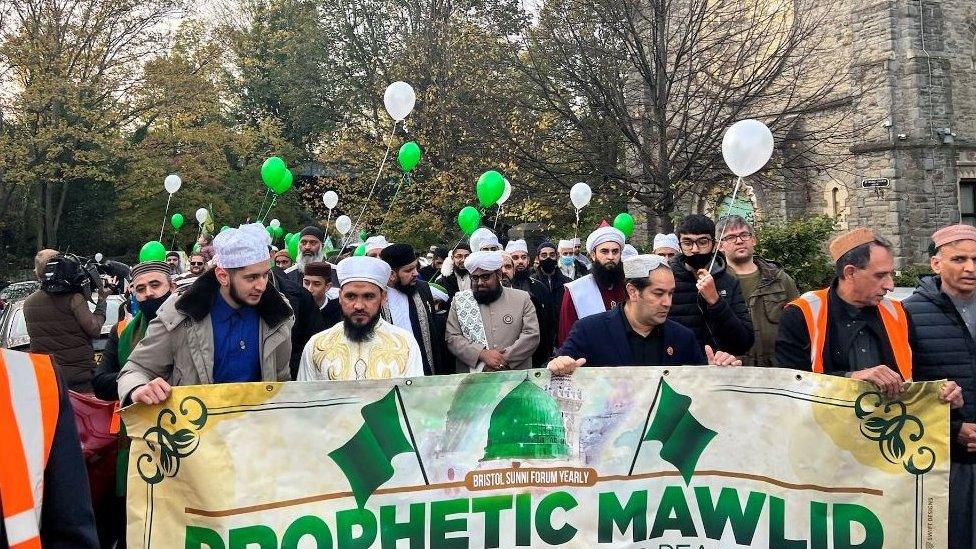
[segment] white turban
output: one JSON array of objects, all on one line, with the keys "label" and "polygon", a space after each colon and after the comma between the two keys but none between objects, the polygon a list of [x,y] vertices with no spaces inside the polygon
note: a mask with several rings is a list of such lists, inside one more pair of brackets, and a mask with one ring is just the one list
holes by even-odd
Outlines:
[{"label": "white turban", "polygon": [[586,243],[586,248],[588,252],[594,252],[598,245],[608,242],[615,242],[622,248],[626,239],[623,233],[614,227],[607,226],[598,228],[591,233],[587,238]]},{"label": "white turban", "polygon": [[649,254],[641,254],[623,260],[624,277],[628,279],[647,278],[651,272],[659,268],[666,268],[670,269],[667,258],[659,255]]},{"label": "white turban", "polygon": [[675,233],[667,234],[658,233],[654,238],[653,245],[653,250],[657,250],[661,248],[670,248],[676,251],[680,250],[678,238]]},{"label": "white turban", "polygon": [[572,240],[573,245],[576,246],[580,245],[581,243],[581,241],[579,237],[574,237]]},{"label": "white turban", "polygon": [[509,241],[504,250],[509,253],[516,252],[521,252],[528,253],[528,250],[526,240],[521,239]]},{"label": "white turban", "polygon": [[630,244],[625,244],[621,256],[623,260],[637,256],[638,252],[636,248]]},{"label": "white turban", "polygon": [[557,248],[557,251],[560,251],[564,249],[573,250],[574,248],[574,244],[572,240],[559,240]]},{"label": "white turban", "polygon": [[348,282],[360,281],[372,283],[385,290],[392,270],[386,262],[378,258],[366,256],[352,256],[340,261],[336,267],[340,287]]},{"label": "white turban", "polygon": [[500,269],[502,265],[502,257],[501,252],[493,251],[478,251],[470,254],[465,260],[464,267],[470,274],[476,270],[481,269],[485,271],[496,271]]},{"label": "white turban", "polygon": [[371,251],[384,249],[390,245],[384,235],[378,235],[367,238],[365,243],[366,251],[367,253]]},{"label": "white turban", "polygon": [[269,247],[271,243],[271,238],[264,226],[258,223],[242,225],[238,228],[231,228],[218,234],[214,239],[213,243],[217,266],[227,269],[239,268],[270,261]]},{"label": "white turban", "polygon": [[494,245],[498,245],[498,241],[497,237],[489,228],[481,227],[473,232],[469,239],[470,247],[472,252],[479,251],[485,241],[493,241]]}]

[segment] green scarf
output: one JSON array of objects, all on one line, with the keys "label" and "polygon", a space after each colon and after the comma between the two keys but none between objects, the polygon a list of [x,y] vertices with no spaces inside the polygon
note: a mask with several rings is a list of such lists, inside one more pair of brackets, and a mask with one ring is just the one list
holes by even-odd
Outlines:
[{"label": "green scarf", "polygon": [[[117,361],[120,366],[124,366],[133,350],[141,340],[145,334],[148,324],[144,314],[140,311],[130,320],[123,331],[119,336],[119,340],[117,348]],[[126,432],[124,422],[120,426],[120,440],[117,465],[116,486],[116,494],[124,497],[126,490],[129,450],[129,442]]]}]

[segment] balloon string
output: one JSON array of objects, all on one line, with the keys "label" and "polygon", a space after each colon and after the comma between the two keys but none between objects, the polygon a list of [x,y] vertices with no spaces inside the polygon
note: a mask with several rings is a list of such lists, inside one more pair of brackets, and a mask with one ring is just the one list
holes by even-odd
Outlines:
[{"label": "balloon string", "polygon": [[259,221],[263,223],[266,218],[270,213],[272,209],[276,204],[277,194],[275,194],[267,210],[262,217],[259,218]]},{"label": "balloon string", "polygon": [[264,209],[265,204],[270,193],[271,193],[271,189],[269,187],[267,190],[266,188],[266,193],[262,200],[262,202],[257,215],[257,219],[261,219],[261,216]]},{"label": "balloon string", "polygon": [[329,229],[331,225],[331,222],[332,208],[329,208],[328,211],[327,221],[325,229],[325,231],[328,238]]},{"label": "balloon string", "polygon": [[160,232],[159,240],[161,243],[163,235],[169,208],[170,207],[170,203],[172,196],[171,192],[168,197],[164,214]]},{"label": "balloon string", "polygon": [[498,203],[498,210],[497,208],[496,214],[493,225],[493,230],[494,232],[497,228],[498,218],[500,217],[502,209],[502,205]]},{"label": "balloon string", "polygon": [[409,172],[404,174],[397,186],[395,193],[387,210],[384,215],[383,223],[382,221],[381,226],[382,229],[386,224],[388,216],[392,212],[394,204],[395,204],[402,185],[406,179],[408,185],[411,182]]},{"label": "balloon string", "polygon": [[[737,179],[731,199],[724,215],[719,218],[729,216],[734,205],[738,191],[743,180],[741,176],[737,178]],[[715,247],[708,271],[711,272],[719,252],[719,245],[724,237],[725,234],[726,224],[723,224],[722,230],[716,243]]]},{"label": "balloon string", "polygon": [[578,236],[578,232],[580,216],[580,208],[576,208],[576,218],[574,232],[574,239],[579,237]]},{"label": "balloon string", "polygon": [[390,152],[392,145],[392,138],[395,133],[395,130],[400,121],[395,120],[390,133],[390,138],[386,140],[387,144],[386,151],[373,183],[360,211],[349,232],[343,238],[343,247],[350,242],[354,235],[358,235],[359,223],[365,212],[366,207],[369,203],[377,185]]}]

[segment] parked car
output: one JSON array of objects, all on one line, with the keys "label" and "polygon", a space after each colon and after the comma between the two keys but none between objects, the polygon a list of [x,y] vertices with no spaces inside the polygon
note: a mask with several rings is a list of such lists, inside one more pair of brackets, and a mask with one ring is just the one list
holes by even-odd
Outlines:
[{"label": "parked car", "polygon": [[[0,319],[0,348],[5,348],[22,351],[27,351],[30,345],[30,341],[23,312],[24,298],[9,303]],[[101,335],[93,343],[97,362],[106,345],[109,332],[118,320],[119,307],[123,301],[123,297],[116,295],[109,295],[107,299],[106,320],[101,329]],[[89,308],[93,311],[95,307],[94,303],[89,302]]]}]

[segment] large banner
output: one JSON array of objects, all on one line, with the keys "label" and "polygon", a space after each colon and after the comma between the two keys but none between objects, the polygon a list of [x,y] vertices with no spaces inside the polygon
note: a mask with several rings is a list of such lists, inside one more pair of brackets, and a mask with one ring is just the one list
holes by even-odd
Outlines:
[{"label": "large banner", "polygon": [[938,401],[939,383],[913,383],[898,401],[888,401],[867,383],[782,369],[693,367],[669,368],[583,368],[570,377],[553,377],[540,370],[368,382],[263,383],[178,387],[163,406],[126,408],[123,416],[132,441],[128,486],[128,547],[234,549],[308,548],[633,547],[661,549],[754,547],[799,549],[942,548],[947,545],[948,407]]}]

